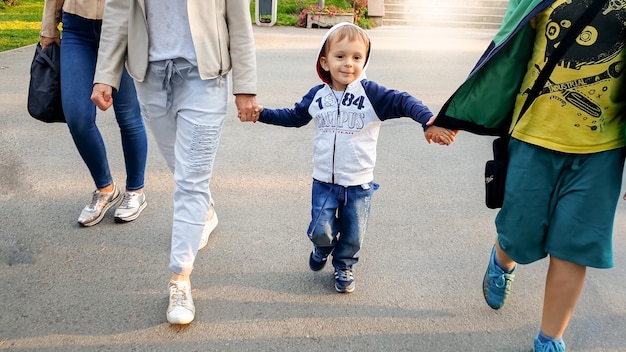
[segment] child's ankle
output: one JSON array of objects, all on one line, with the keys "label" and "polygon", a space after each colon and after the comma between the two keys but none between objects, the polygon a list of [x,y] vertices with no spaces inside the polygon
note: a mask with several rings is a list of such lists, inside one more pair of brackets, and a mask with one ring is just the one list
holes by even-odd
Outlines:
[{"label": "child's ankle", "polygon": [[515,269],[515,265],[511,266],[513,267],[507,268],[503,267],[499,262],[496,255],[495,257],[494,255],[494,261],[495,265],[499,268],[505,273],[510,273]]}]

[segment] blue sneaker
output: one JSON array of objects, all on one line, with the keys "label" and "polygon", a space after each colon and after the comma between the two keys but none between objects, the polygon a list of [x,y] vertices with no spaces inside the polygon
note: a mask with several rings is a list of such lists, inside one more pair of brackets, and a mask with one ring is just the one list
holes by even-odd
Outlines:
[{"label": "blue sneaker", "polygon": [[537,336],[534,340],[534,347],[533,352],[565,352],[565,344],[563,341],[551,340],[545,343],[541,342]]},{"label": "blue sneaker", "polygon": [[342,293],[352,293],[355,289],[355,283],[352,272],[351,268],[347,268],[343,269],[336,269],[334,274],[335,278],[335,288],[337,292]]},{"label": "blue sneaker", "polygon": [[310,255],[309,262],[309,266],[312,271],[318,271],[322,269],[323,269],[326,264],[328,258],[326,257],[321,257],[314,249],[311,253]]},{"label": "blue sneaker", "polygon": [[489,306],[494,309],[500,309],[505,304],[510,292],[510,287],[515,275],[514,276],[515,266],[511,271],[507,273],[495,263],[496,250],[494,245],[491,255],[490,261],[483,280],[483,293],[486,301]]}]

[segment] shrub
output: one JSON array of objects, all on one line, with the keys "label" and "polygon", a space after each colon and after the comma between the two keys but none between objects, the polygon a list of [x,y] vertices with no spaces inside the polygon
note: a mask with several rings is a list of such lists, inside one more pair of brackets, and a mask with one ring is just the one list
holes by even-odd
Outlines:
[{"label": "shrub", "polygon": [[355,10],[352,8],[347,9],[338,7],[332,5],[328,6],[321,7],[317,5],[309,5],[301,11],[300,15],[296,23],[296,26],[301,27],[306,27],[307,23],[307,18],[314,16],[317,14],[326,14],[330,16],[333,16],[341,14],[356,14]]},{"label": "shrub", "polygon": [[13,6],[18,4],[18,0],[3,0],[3,7],[8,7]]}]

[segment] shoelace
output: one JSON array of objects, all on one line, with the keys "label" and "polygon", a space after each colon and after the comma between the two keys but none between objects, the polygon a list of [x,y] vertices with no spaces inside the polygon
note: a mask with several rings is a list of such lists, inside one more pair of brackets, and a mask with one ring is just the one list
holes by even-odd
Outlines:
[{"label": "shoelace", "polygon": [[313,253],[313,259],[317,262],[325,262],[327,259],[327,257],[322,257],[322,256],[318,254],[316,250],[314,250]]},{"label": "shoelace", "polygon": [[90,209],[95,209],[97,205],[99,198],[99,196],[100,192],[98,192],[97,190],[93,192],[92,196],[92,200],[89,206]]},{"label": "shoelace", "polygon": [[507,284],[511,282],[514,278],[514,274],[508,273],[499,273],[493,272],[489,274],[489,280],[494,283],[495,286],[499,288],[503,288],[507,286]]},{"label": "shoelace", "polygon": [[98,205],[99,202],[102,201],[107,202],[106,198],[109,193],[104,193],[97,190],[96,189],[93,193],[91,202],[89,205],[89,209],[93,210],[97,209]]},{"label": "shoelace", "polygon": [[564,351],[562,347],[555,341],[550,341],[548,342],[541,347],[543,347],[542,352],[560,352]]},{"label": "shoelace", "polygon": [[341,270],[337,270],[335,274],[336,278],[340,280],[341,281],[349,281],[353,280],[352,272],[350,270],[346,269],[339,269]]},{"label": "shoelace", "polygon": [[119,208],[127,208],[131,207],[130,203],[135,199],[139,197],[139,194],[126,192],[128,193],[124,193],[122,201],[119,206]]},{"label": "shoelace", "polygon": [[186,290],[182,289],[182,288],[175,284],[173,284],[173,288],[171,288],[171,296],[173,301],[173,305],[178,306],[184,306],[184,302],[186,299]]}]

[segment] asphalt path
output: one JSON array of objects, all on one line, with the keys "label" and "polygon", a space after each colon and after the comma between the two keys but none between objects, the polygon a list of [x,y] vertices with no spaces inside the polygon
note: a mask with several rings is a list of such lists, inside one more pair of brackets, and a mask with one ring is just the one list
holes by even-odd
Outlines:
[{"label": "asphalt path", "polygon": [[[310,272],[307,263],[311,245],[305,234],[310,214],[312,125],[297,129],[238,122],[232,98],[216,162],[212,187],[220,222],[207,247],[199,253],[192,278],[197,319],[187,327],[172,326],[165,321],[173,182],[151,136],[145,188],[149,206],[137,221],[116,225],[111,213],[97,226],[82,229],[75,223],[94,186],[64,124],[47,125],[29,117],[25,105],[33,45],[0,54],[0,350],[29,351],[501,351],[529,352],[540,322],[546,260],[518,268],[509,303],[498,312],[487,307],[482,296],[481,283],[495,235],[493,221],[496,211],[484,207],[483,163],[490,158],[490,137],[461,133],[451,147],[426,144],[420,126],[407,118],[384,122],[380,135],[375,179],[381,186],[374,196],[371,217],[360,260],[355,268],[356,292],[347,295],[335,293],[330,265],[321,272]],[[494,32],[394,27],[371,29],[372,54],[367,77],[387,87],[411,92],[436,112],[464,79],[486,46]],[[565,338],[570,352],[626,351],[626,203],[620,202],[616,217],[614,238],[615,268],[608,270],[589,269],[586,285]],[[278,27],[255,27],[258,63],[259,103],[271,108],[292,107],[318,80],[314,69],[316,53],[325,30]],[[119,133],[113,116],[109,111],[98,116],[115,180],[123,186],[125,176]]]}]

